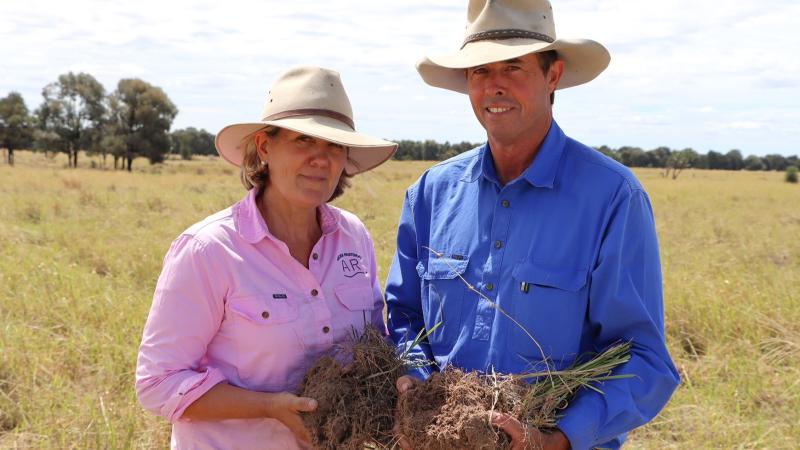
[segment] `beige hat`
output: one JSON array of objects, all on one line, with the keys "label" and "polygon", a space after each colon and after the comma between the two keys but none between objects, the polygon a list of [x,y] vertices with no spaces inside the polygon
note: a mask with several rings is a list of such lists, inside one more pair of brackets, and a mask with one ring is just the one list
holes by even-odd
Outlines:
[{"label": "beige hat", "polygon": [[605,47],[595,41],[582,39],[556,39],[553,11],[549,1],[545,0],[469,0],[468,21],[464,43],[457,53],[450,55],[424,58],[417,65],[417,69],[424,81],[430,85],[463,93],[467,92],[464,69],[490,63],[516,58],[527,54],[555,50],[564,62],[565,69],[557,89],[567,88],[588,82],[600,74],[609,64],[610,56]]},{"label": "beige hat", "polygon": [[259,121],[229,125],[218,132],[215,140],[216,148],[221,157],[233,165],[241,166],[245,151],[243,139],[249,135],[268,125],[276,126],[312,136],[349,147],[349,159],[344,170],[349,176],[372,169],[390,158],[396,150],[398,144],[355,132],[352,109],[338,72],[318,67],[296,67],[286,72],[277,79],[269,92]]}]

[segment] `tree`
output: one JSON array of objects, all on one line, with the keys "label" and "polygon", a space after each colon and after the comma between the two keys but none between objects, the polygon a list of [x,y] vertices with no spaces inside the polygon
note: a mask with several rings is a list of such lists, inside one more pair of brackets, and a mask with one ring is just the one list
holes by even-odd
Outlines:
[{"label": "tree", "polygon": [[186,160],[190,160],[193,155],[210,155],[215,153],[214,135],[202,129],[199,130],[193,127],[173,131],[170,136],[171,146],[171,153],[176,154],[180,154],[182,159]]},{"label": "tree", "polygon": [[725,156],[727,160],[729,170],[741,170],[744,166],[744,159],[740,150],[736,149],[731,149]]},{"label": "tree", "polygon": [[124,79],[119,81],[116,91],[110,96],[109,103],[111,110],[109,117],[111,133],[118,145],[119,153],[115,153],[115,168],[117,158],[121,156],[123,160],[123,167],[127,161],[127,170],[131,172],[132,160],[137,156],[147,157],[151,164],[162,162],[170,149],[170,138],[168,133],[174,118],[177,114],[177,109],[162,89],[139,79]]},{"label": "tree", "polygon": [[744,169],[750,171],[758,171],[765,170],[766,166],[763,161],[761,157],[754,155],[749,155],[744,162]]},{"label": "tree", "polygon": [[766,170],[779,171],[785,170],[788,165],[787,161],[785,157],[779,154],[769,154],[765,156],[764,155],[763,159],[766,165]]},{"label": "tree", "polygon": [[683,150],[672,152],[666,162],[664,171],[662,172],[662,176],[666,177],[670,175],[670,172],[673,180],[677,178],[682,171],[692,166],[693,161],[697,158],[697,154],[692,148],[687,148]]},{"label": "tree", "polygon": [[669,160],[672,152],[670,148],[662,146],[647,152],[650,161],[649,164],[652,167],[657,167],[661,168],[666,167]]},{"label": "tree", "polygon": [[69,72],[58,77],[58,81],[49,84],[41,91],[45,101],[36,112],[40,125],[39,138],[43,139],[47,145],[54,145],[56,150],[68,153],[70,167],[77,167],[78,150],[96,148],[101,140],[106,109],[104,104],[105,88],[90,74]]},{"label": "tree", "polygon": [[32,144],[33,134],[33,120],[21,94],[15,92],[11,92],[5,97],[0,99],[0,147],[6,148],[8,152],[7,160],[9,165],[14,165],[14,150],[20,148],[28,147]]}]

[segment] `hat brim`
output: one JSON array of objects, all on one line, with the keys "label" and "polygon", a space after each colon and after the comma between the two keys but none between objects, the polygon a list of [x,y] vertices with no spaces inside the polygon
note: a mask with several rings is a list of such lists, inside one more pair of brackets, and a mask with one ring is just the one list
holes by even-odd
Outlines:
[{"label": "hat brim", "polygon": [[519,38],[515,39],[478,41],[468,44],[455,54],[423,58],[417,65],[417,70],[425,82],[429,85],[467,94],[467,85],[464,69],[490,63],[516,58],[527,54],[555,50],[563,61],[565,69],[557,88],[562,89],[586,83],[594,79],[609,65],[610,55],[607,49],[596,41],[584,39],[560,39],[550,43],[528,39]]},{"label": "hat brim", "polygon": [[345,172],[351,176],[373,169],[388,160],[395,152],[398,144],[354,131],[345,124],[334,119],[322,116],[300,116],[271,121],[240,123],[227,126],[217,133],[215,141],[216,148],[221,157],[230,163],[238,167],[242,166],[245,150],[243,140],[249,135],[269,125],[290,130],[349,147],[349,157],[345,167]]}]

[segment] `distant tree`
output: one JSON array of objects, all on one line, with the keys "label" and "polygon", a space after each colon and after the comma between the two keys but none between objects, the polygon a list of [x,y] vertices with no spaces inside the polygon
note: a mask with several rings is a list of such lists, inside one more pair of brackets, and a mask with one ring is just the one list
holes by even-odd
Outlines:
[{"label": "distant tree", "polygon": [[104,87],[90,74],[69,72],[59,76],[56,82],[48,84],[42,91],[44,101],[36,112],[40,127],[38,137],[43,140],[40,144],[53,145],[55,150],[67,153],[70,167],[77,167],[78,151],[83,148],[87,149],[96,148],[102,136],[102,128],[106,110],[104,102],[105,94]]},{"label": "distant tree", "polygon": [[707,161],[708,169],[715,170],[725,170],[729,169],[729,165],[726,156],[716,151],[710,150],[707,154]]},{"label": "distant tree", "polygon": [[677,178],[683,170],[692,167],[692,163],[697,158],[697,154],[692,148],[687,148],[683,150],[672,152],[666,162],[662,176],[667,177],[671,175],[672,180],[677,179]]},{"label": "distant tree", "polygon": [[30,147],[32,143],[34,127],[32,118],[22,96],[16,92],[11,92],[5,97],[0,99],[0,147],[7,149],[7,161],[9,165],[14,165],[14,150],[21,148]]},{"label": "distant tree", "polygon": [[798,168],[795,166],[788,166],[786,169],[785,177],[785,181],[789,183],[798,183]]},{"label": "distant tree", "polygon": [[170,149],[170,138],[168,133],[174,118],[177,114],[177,109],[163,90],[139,79],[124,79],[119,81],[117,88],[111,95],[109,100],[112,110],[110,116],[110,126],[117,141],[119,153],[115,153],[115,168],[117,157],[122,157],[124,166],[127,162],[127,170],[131,172],[132,160],[137,156],[147,157],[151,164],[162,162]]},{"label": "distant tree", "polygon": [[762,158],[756,155],[749,155],[744,161],[744,169],[750,171],[758,171],[765,170],[766,166],[763,161]]},{"label": "distant tree", "polygon": [[202,129],[199,130],[193,127],[173,131],[170,135],[171,147],[171,153],[178,154],[185,160],[190,160],[193,155],[210,155],[215,153],[214,135]]},{"label": "distant tree", "polygon": [[765,156],[764,155],[763,159],[766,165],[766,170],[777,171],[781,171],[785,170],[788,165],[787,161],[785,157],[779,154],[769,154]]},{"label": "distant tree", "polygon": [[647,167],[649,163],[649,159],[646,153],[641,148],[635,147],[623,146],[616,150],[620,158],[620,162],[628,167]]},{"label": "distant tree", "polygon": [[663,146],[654,149],[647,152],[649,159],[649,167],[665,168],[669,160],[672,152],[670,148]]},{"label": "distant tree", "polygon": [[740,150],[736,149],[731,149],[725,156],[728,165],[728,169],[733,170],[742,170],[744,166],[744,159]]}]

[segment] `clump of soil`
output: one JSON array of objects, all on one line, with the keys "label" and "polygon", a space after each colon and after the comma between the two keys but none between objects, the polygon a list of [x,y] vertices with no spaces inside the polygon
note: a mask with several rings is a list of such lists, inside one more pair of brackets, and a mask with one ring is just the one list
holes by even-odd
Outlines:
[{"label": "clump of soil", "polygon": [[398,409],[398,429],[411,448],[431,450],[470,449],[493,449],[507,447],[510,442],[507,436],[490,425],[490,414],[492,410],[511,413],[516,407],[515,399],[519,397],[520,385],[508,377],[497,379],[474,372],[465,373],[455,368],[447,368],[443,371],[432,374],[425,384],[412,388],[400,398]]},{"label": "clump of soil", "polygon": [[316,399],[319,407],[312,413],[303,415],[304,422],[311,434],[312,446],[320,450],[363,450],[366,444],[379,447],[390,447],[393,441],[392,430],[394,422],[393,415],[397,400],[396,379],[405,373],[405,367],[394,349],[377,330],[368,326],[358,339],[340,348],[338,355],[323,357],[307,372],[301,385],[299,395]]},{"label": "clump of soil", "polygon": [[584,363],[576,364],[566,370],[512,375],[487,374],[474,372],[465,373],[456,368],[448,367],[439,373],[435,373],[423,384],[414,387],[400,397],[397,413],[397,425],[402,436],[411,448],[429,450],[447,450],[456,448],[465,450],[496,449],[510,448],[511,441],[507,435],[491,425],[491,415],[493,411],[509,414],[528,426],[547,432],[556,426],[557,413],[566,406],[578,389],[620,376],[611,376],[611,369],[629,360],[629,343],[614,346]]}]

